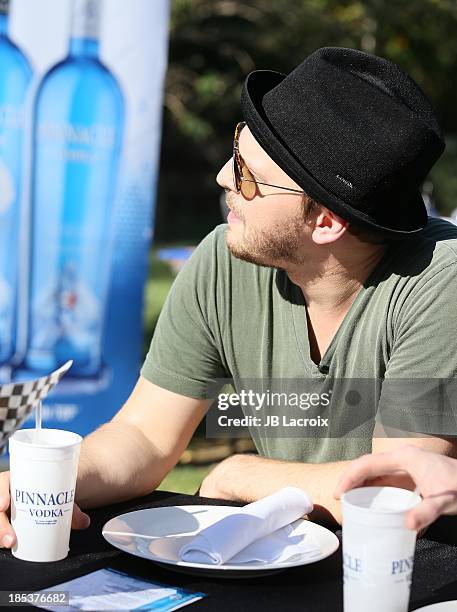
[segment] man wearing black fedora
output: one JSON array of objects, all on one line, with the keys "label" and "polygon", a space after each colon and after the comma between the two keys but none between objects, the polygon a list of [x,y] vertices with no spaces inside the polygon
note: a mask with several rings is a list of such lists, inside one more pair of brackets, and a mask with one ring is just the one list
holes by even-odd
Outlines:
[{"label": "man wearing black fedora", "polygon": [[[425,395],[417,384],[407,385],[401,393],[388,381],[429,381],[453,379],[457,368],[457,228],[442,220],[428,220],[419,186],[445,147],[431,104],[416,83],[398,67],[383,59],[347,48],[325,48],[315,51],[287,76],[271,71],[253,71],[245,81],[241,101],[244,121],[236,126],[232,157],[220,171],[216,180],[227,191],[228,225],[219,226],[201,243],[178,276],[167,299],[137,385],[121,410],[106,424],[83,441],[77,487],[77,503],[87,508],[141,495],[154,489],[178,460],[209,407],[208,388],[213,379],[230,377],[238,391],[243,380],[309,380],[319,383],[340,380],[378,381],[362,401],[354,402],[354,394],[338,395],[327,409],[329,435],[269,436],[261,425],[250,428],[259,455],[235,455],[219,464],[202,483],[201,495],[251,502],[289,484],[304,488],[313,498],[317,510],[340,521],[339,503],[332,497],[335,486],[350,460],[366,453],[390,450],[402,445],[410,431],[408,443],[446,455],[456,454],[448,421],[441,419],[441,403],[434,405],[436,395]],[[385,411],[390,417],[383,422],[393,436],[378,437],[374,419],[359,420],[352,430],[346,425],[361,405],[374,417]],[[7,475],[0,475],[0,511],[8,508]],[[5,513],[0,513],[0,536],[13,535]],[[83,527],[88,521],[76,510],[73,525]],[[387,482],[409,486],[411,482],[392,475]]]}]

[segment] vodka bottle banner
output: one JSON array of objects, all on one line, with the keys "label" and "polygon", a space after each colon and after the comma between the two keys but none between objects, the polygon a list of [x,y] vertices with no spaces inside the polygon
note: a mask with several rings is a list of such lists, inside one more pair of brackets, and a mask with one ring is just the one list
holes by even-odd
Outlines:
[{"label": "vodka bottle banner", "polygon": [[11,39],[8,34],[9,14],[9,2],[1,0],[0,5],[0,364],[7,362],[13,357],[17,324],[16,305],[18,282],[19,253],[18,249],[21,208],[21,193],[23,181],[24,115],[27,96],[32,76],[32,70],[26,55]]},{"label": "vodka bottle banner", "polygon": [[70,374],[43,407],[44,426],[69,429],[84,435],[112,416],[128,396],[139,374],[142,355],[142,301],[153,222],[158,167],[163,87],[167,53],[168,0],[39,0],[0,0],[0,383],[37,378],[71,359],[74,363]]},{"label": "vodka bottle banner", "polygon": [[116,183],[119,172],[119,160],[124,120],[124,103],[120,85],[107,67],[100,62],[98,33],[101,14],[99,0],[75,0],[69,53],[66,59],[49,70],[40,83],[35,102],[33,136],[31,272],[27,350],[25,358],[25,366],[42,374],[50,371],[73,355],[75,374],[94,376],[100,373],[102,330],[104,320],[106,288],[109,279],[111,234]]}]

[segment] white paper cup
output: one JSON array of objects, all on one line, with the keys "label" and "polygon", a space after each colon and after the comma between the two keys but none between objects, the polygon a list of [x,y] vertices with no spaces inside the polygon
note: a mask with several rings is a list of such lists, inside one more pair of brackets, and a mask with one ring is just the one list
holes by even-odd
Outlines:
[{"label": "white paper cup", "polygon": [[416,537],[416,532],[406,529],[404,525],[406,512],[420,502],[420,496],[408,490],[391,487],[364,487],[351,490],[342,495],[343,527],[344,612],[406,612],[408,608]]},{"label": "white paper cup", "polygon": [[12,554],[17,558],[29,561],[44,562],[60,560],[68,556],[73,505],[80,447],[82,439],[78,434],[56,429],[26,429],[15,432],[9,441],[10,463],[11,521],[17,537],[17,542],[12,549]]}]

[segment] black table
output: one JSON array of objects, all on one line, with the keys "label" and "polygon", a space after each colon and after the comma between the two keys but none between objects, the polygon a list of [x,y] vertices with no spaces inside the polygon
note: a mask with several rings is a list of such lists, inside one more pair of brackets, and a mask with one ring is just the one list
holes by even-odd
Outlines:
[{"label": "black table", "polygon": [[[16,560],[9,551],[0,549],[0,591],[41,590],[102,568],[111,567],[133,575],[207,594],[206,598],[190,605],[188,610],[235,611],[271,610],[313,612],[337,612],[343,609],[343,598],[341,548],[330,557],[315,564],[294,568],[262,578],[246,579],[215,579],[178,573],[165,569],[145,560],[123,553],[112,547],[102,538],[101,528],[107,520],[121,513],[151,507],[193,504],[222,504],[221,500],[215,500],[166,492],[156,492],[145,497],[88,512],[92,520],[90,528],[84,531],[72,533],[69,558],[59,562],[38,564]],[[417,544],[410,611],[428,604],[457,598],[457,517],[444,517],[437,522]],[[337,535],[341,540],[341,532],[337,530]]]}]

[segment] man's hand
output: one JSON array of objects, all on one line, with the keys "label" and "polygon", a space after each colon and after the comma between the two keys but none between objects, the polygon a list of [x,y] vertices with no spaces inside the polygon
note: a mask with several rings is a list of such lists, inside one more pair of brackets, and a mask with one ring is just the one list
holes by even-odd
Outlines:
[{"label": "man's hand", "polygon": [[[6,548],[10,548],[14,545],[16,537],[13,529],[9,521],[8,513],[10,506],[10,497],[9,482],[10,484],[9,472],[4,472],[0,474],[0,547]],[[81,511],[75,503],[73,507],[72,524],[72,529],[84,529],[88,527],[90,523],[90,519],[88,515]]]},{"label": "man's hand", "polygon": [[352,488],[369,484],[378,484],[379,478],[388,475],[409,475],[417,486],[420,494],[425,499],[406,515],[406,526],[410,529],[418,530],[425,527],[434,521],[442,514],[457,514],[457,460],[423,450],[415,446],[407,445],[390,452],[386,452],[363,456],[352,462],[341,478],[335,491],[335,496],[338,500],[342,493]]},{"label": "man's hand", "polygon": [[229,500],[254,501],[250,499],[246,499],[242,493],[240,487],[243,481],[243,477],[246,477],[245,471],[254,460],[254,462],[259,458],[251,455],[240,455],[236,454],[224,460],[215,467],[204,479],[199,490],[199,494],[204,497]]}]

